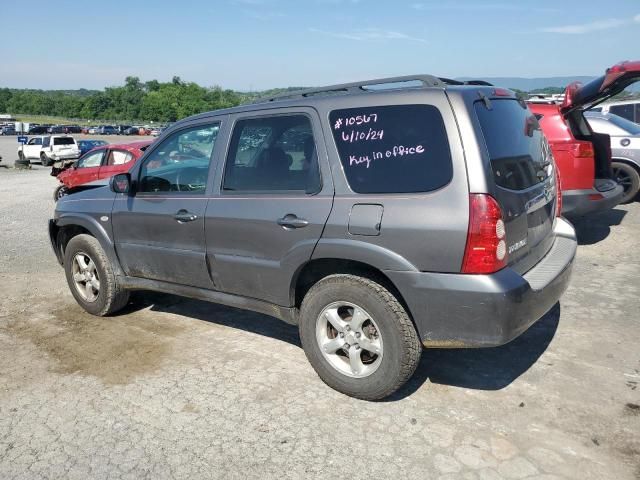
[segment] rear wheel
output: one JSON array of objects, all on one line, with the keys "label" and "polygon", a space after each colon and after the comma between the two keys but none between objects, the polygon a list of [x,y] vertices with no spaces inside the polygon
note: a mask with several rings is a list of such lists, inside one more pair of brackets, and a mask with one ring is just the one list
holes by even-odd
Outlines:
[{"label": "rear wheel", "polygon": [[72,238],[67,245],[64,254],[64,262],[66,277],[71,292],[79,305],[88,312],[94,315],[101,316],[112,314],[123,308],[129,301],[129,292],[122,289],[119,285],[110,263],[103,249],[97,239],[87,234],[81,234]]},{"label": "rear wheel", "polygon": [[305,354],[320,377],[327,385],[347,395],[367,400],[377,400],[389,396],[407,381],[415,371],[420,359],[422,347],[413,324],[404,308],[388,290],[372,280],[352,275],[332,275],[321,280],[310,289],[302,302],[300,320],[300,335]]},{"label": "rear wheel", "polygon": [[612,164],[613,175],[616,180],[624,189],[624,194],[620,203],[628,203],[634,200],[640,190],[640,174],[635,168],[628,164],[623,162],[613,161]]}]

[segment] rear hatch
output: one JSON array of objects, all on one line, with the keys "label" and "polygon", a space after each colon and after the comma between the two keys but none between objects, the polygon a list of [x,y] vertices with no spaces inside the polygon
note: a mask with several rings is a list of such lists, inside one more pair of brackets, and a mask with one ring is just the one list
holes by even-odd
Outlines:
[{"label": "rear hatch", "polygon": [[509,267],[523,274],[536,264],[550,249],[554,240],[552,233],[555,217],[557,198],[555,168],[550,148],[537,120],[524,103],[512,96],[486,97],[473,103],[486,146],[486,151],[490,160],[489,178],[493,178],[494,188],[492,194],[501,207],[505,224]]},{"label": "rear hatch", "polygon": [[608,134],[594,133],[584,117],[583,112],[603,102],[620,93],[627,87],[640,79],[640,61],[628,62],[619,63],[608,69],[605,74],[585,84],[574,82],[565,88],[565,97],[560,109],[576,139],[590,141],[594,148],[595,172],[595,179],[594,187],[600,191],[605,191],[615,187],[615,183],[610,180],[612,176],[611,167],[611,159],[610,138]]}]

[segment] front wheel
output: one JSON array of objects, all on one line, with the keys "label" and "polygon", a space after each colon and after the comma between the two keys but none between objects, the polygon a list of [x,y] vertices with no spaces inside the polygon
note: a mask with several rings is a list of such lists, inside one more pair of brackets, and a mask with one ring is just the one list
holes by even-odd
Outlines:
[{"label": "front wheel", "polygon": [[68,188],[63,184],[64,185],[59,185],[54,191],[53,195],[54,201],[57,201],[64,196],[68,194]]},{"label": "front wheel", "polygon": [[366,400],[377,400],[389,396],[407,381],[415,371],[420,359],[422,347],[413,324],[405,309],[391,293],[381,285],[369,279],[353,275],[339,275],[327,276],[314,285],[309,291],[302,302],[300,318],[300,335],[303,348],[308,359],[322,380],[331,387],[347,395]]},{"label": "front wheel", "polygon": [[102,316],[112,314],[123,308],[128,303],[129,292],[121,288],[114,273],[106,254],[97,239],[87,234],[81,234],[72,238],[67,244],[64,254],[64,262],[66,277],[71,293],[82,308],[93,315]]},{"label": "front wheel", "polygon": [[624,189],[624,193],[621,202],[623,204],[628,203],[634,200],[640,190],[640,173],[633,167],[627,163],[612,161],[612,167],[613,175],[616,180]]}]

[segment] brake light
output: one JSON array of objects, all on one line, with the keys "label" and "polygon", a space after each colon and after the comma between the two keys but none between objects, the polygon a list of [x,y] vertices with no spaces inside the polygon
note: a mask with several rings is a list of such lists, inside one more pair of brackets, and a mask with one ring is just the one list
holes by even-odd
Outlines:
[{"label": "brake light", "polygon": [[493,92],[494,96],[502,96],[511,97],[513,94],[510,90],[502,88],[495,88]]},{"label": "brake light", "polygon": [[507,262],[506,232],[501,209],[494,198],[486,194],[470,194],[470,210],[469,227],[464,257],[462,267],[462,273],[473,274],[483,274],[495,272],[505,267]]},{"label": "brake light", "polygon": [[561,180],[559,172],[556,165],[554,167],[555,171],[556,185],[556,217],[560,217],[562,213],[562,199]]},{"label": "brake light", "polygon": [[579,142],[574,145],[573,149],[573,153],[574,157],[579,158],[594,158],[595,154],[594,153],[594,149],[592,144],[588,142]]}]

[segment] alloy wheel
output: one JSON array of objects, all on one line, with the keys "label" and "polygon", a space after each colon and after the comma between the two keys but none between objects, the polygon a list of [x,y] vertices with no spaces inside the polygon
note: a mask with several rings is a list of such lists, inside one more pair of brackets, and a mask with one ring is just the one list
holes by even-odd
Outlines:
[{"label": "alloy wheel", "polygon": [[318,317],[316,323],[316,338],[318,346],[324,357],[334,369],[347,376],[355,378],[364,378],[374,373],[380,365],[383,357],[383,341],[378,327],[373,318],[361,307],[352,303],[341,301],[332,303],[324,308]]},{"label": "alloy wheel", "polygon": [[79,252],[73,257],[72,266],[72,274],[75,287],[80,296],[87,302],[94,302],[98,297],[100,289],[100,281],[97,269],[95,263],[90,256],[83,252]]}]

